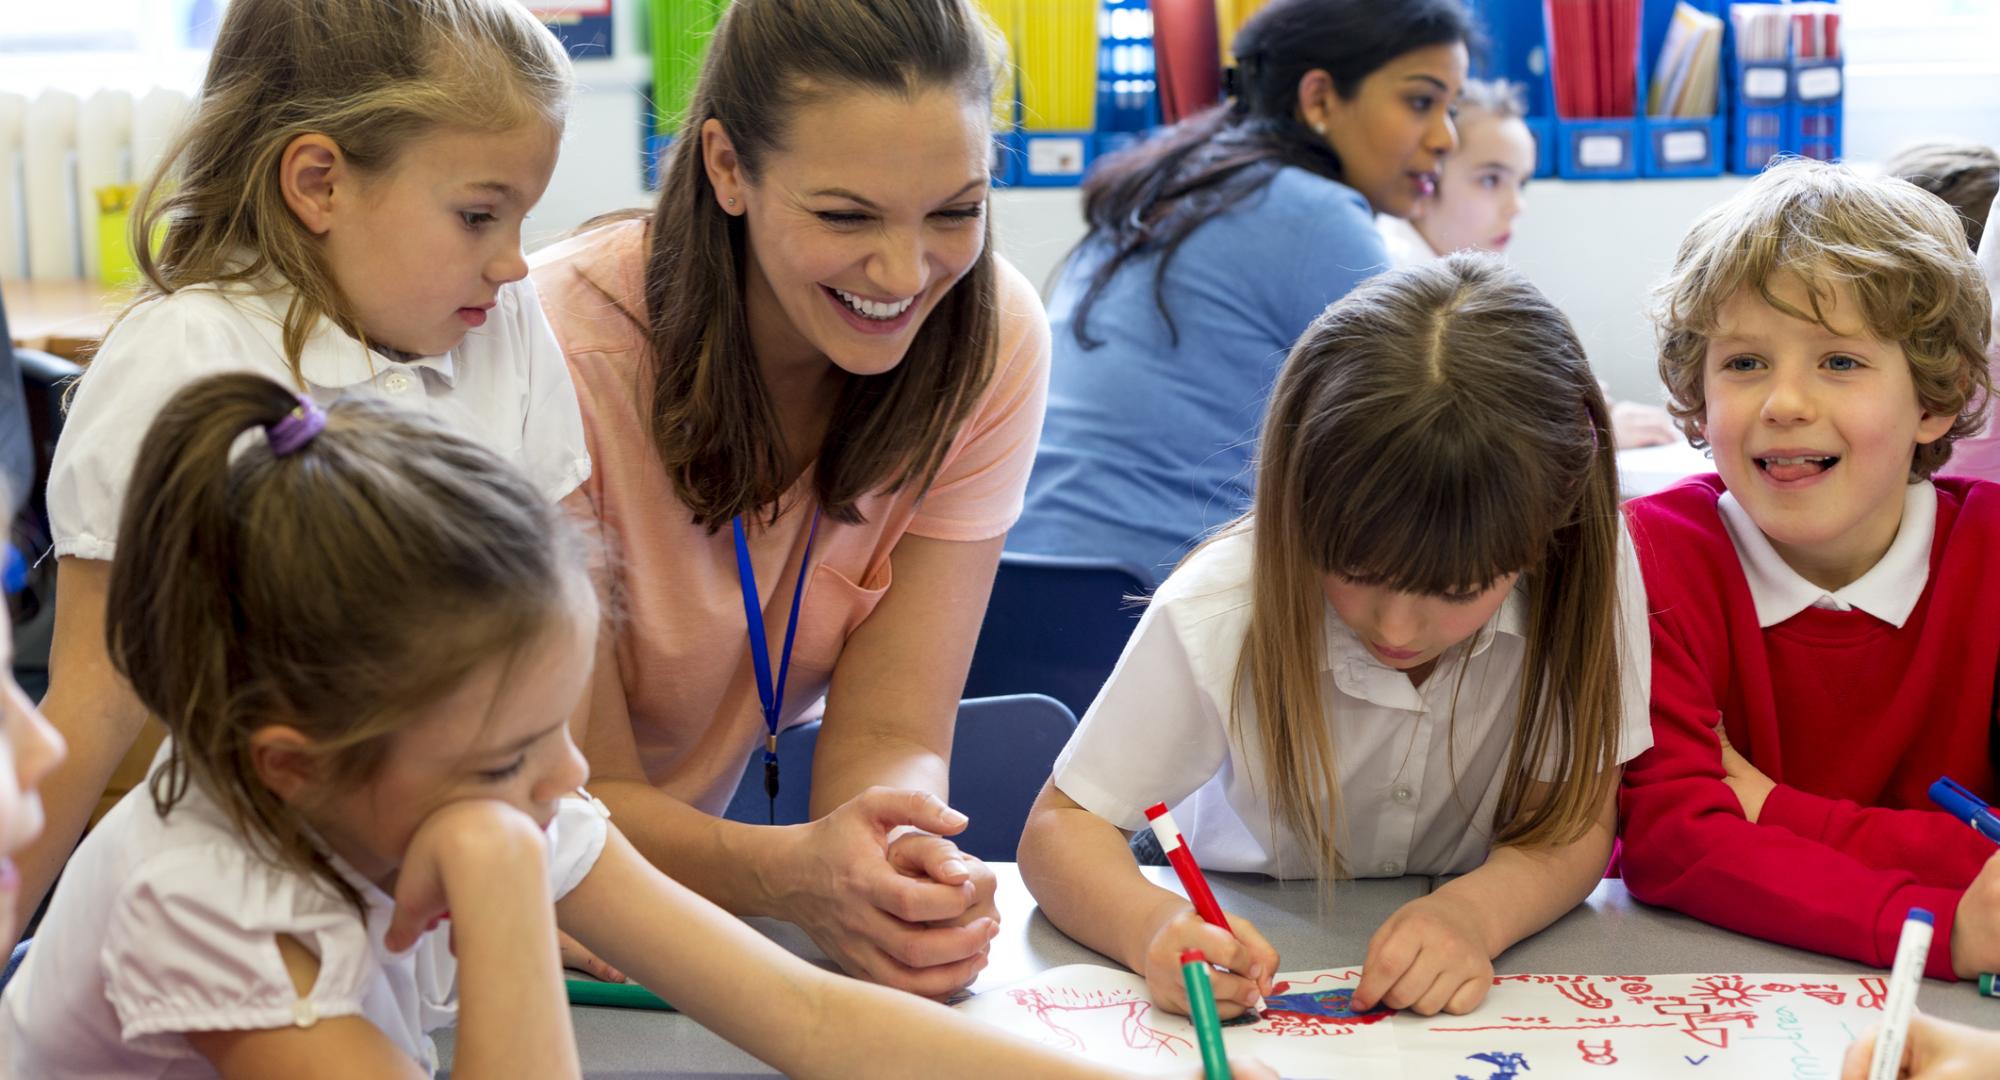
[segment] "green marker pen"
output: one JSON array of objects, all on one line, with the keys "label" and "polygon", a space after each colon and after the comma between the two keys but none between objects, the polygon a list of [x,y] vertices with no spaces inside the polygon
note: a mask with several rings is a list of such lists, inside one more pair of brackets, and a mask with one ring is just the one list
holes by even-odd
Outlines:
[{"label": "green marker pen", "polygon": [[1208,974],[1205,956],[1198,948],[1183,951],[1180,957],[1186,989],[1189,997],[1190,1011],[1203,1059],[1205,1080],[1232,1080],[1225,1049],[1214,995]]},{"label": "green marker pen", "polygon": [[1996,989],[1996,977],[1994,973],[1982,973],[1979,980],[1979,990],[1982,995],[1988,997],[2000,997],[2000,989]]},{"label": "green marker pen", "polygon": [[567,978],[565,982],[569,1004],[663,1011],[676,1011],[669,1003],[638,983],[615,983],[586,979]]}]

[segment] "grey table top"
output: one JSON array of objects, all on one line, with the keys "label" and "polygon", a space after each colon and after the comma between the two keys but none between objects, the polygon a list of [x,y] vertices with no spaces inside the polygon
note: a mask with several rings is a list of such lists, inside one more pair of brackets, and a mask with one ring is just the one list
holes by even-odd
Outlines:
[{"label": "grey table top", "polygon": [[[1498,973],[1855,973],[1854,963],[1744,937],[1630,899],[1621,882],[1607,879],[1580,907],[1497,959]],[[1339,883],[1324,906],[1315,882],[1277,882],[1251,875],[1214,874],[1210,881],[1225,910],[1253,921],[1279,951],[1283,970],[1311,970],[1360,962],[1373,930],[1403,903],[1430,890],[1427,878],[1374,879]],[[688,1079],[777,1076],[770,1068],[680,1014],[574,1006],[572,1015],[585,1075],[595,1080]],[[1013,864],[993,864],[999,876],[1003,929],[992,945],[990,964],[972,989],[989,990],[1067,963],[1111,963],[1057,931],[1034,905]],[[1973,985],[1925,981],[1918,1005],[1927,1013],[1990,1027],[2000,1023],[2000,1001],[1981,998]],[[801,956],[825,962],[804,935],[789,925],[753,919],[760,929]],[[1172,870],[1146,867],[1144,872],[1173,889]],[[450,1032],[438,1033],[442,1061],[450,1063]]]}]

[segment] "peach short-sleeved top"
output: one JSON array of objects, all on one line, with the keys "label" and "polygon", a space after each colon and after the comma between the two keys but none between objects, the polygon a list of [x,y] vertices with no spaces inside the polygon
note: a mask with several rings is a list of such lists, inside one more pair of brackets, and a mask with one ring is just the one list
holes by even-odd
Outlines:
[{"label": "peach short-sleeved top", "polygon": [[[647,247],[645,222],[632,219],[600,227],[537,253],[532,276],[573,374],[593,469],[582,490],[610,542],[615,653],[644,773],[662,791],[713,814],[725,808],[764,729],[748,645],[732,532],[696,526],[658,458],[638,401],[649,367],[643,282]],[[890,554],[905,533],[947,541],[981,541],[1003,535],[1018,516],[1043,417],[1051,345],[1046,317],[1035,291],[1015,269],[996,258],[999,340],[995,370],[987,390],[957,435],[929,491],[870,495],[859,501],[862,525],[821,520],[805,587],[781,724],[790,727],[825,694],[845,641],[872,612],[891,584]],[[748,522],[752,565],[775,667],[814,508],[810,467],[793,488],[775,525]]]}]

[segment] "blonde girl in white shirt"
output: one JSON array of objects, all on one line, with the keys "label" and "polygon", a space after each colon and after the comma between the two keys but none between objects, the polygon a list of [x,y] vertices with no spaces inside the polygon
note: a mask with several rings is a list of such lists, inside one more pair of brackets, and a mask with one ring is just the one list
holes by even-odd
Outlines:
[{"label": "blonde girl in white shirt", "polygon": [[122,757],[148,727],[144,710],[112,673],[103,644],[103,605],[127,482],[147,423],[174,392],[205,373],[249,370],[282,380],[324,404],[344,393],[378,396],[438,417],[525,470],[541,499],[563,499],[589,474],[581,418],[564,360],[528,280],[521,245],[522,220],[549,182],[572,91],[569,62],[554,38],[516,0],[236,0],[229,4],[193,114],[138,200],[132,238],[144,277],[139,298],[114,326],[79,384],[47,487],[59,586],[46,715],[69,739],[73,753],[49,784],[49,830],[23,859],[22,914],[33,911]]},{"label": "blonde girl in white shirt", "polygon": [[1187,557],[1156,593],[1114,672],[1062,755],[1030,816],[1019,854],[1022,874],[1044,911],[1067,934],[1144,974],[1158,1004],[1184,1012],[1177,956],[1197,947],[1222,968],[1213,981],[1228,1016],[1268,994],[1281,960],[1249,921],[1231,916],[1235,936],[1203,923],[1179,894],[1148,883],[1126,848],[1150,804],[1165,801],[1204,868],[1291,877],[1463,875],[1399,909],[1371,938],[1354,1004],[1464,1013],[1490,989],[1493,957],[1579,903],[1603,874],[1612,847],[1619,766],[1648,746],[1649,643],[1638,566],[1622,529],[1607,408],[1568,320],[1527,282],[1491,256],[1466,254],[1376,277],[1330,307],[1293,348],[1266,416],[1254,509]]},{"label": "blonde girl in white shirt", "polygon": [[318,1076],[429,1077],[438,1063],[428,1032],[456,1021],[455,1077],[576,1077],[580,1071],[557,959],[557,924],[689,1013],[786,1073],[803,1077],[929,1077],[947,1060],[955,1077],[1111,1077],[1125,1074],[1041,1048],[917,997],[817,969],[653,869],[579,789],[587,770],[567,725],[591,671],[600,612],[577,534],[513,467],[432,419],[358,396],[320,407],[259,375],[227,374],[200,380],[170,399],[146,439],[120,531],[107,617],[116,667],[172,735],[145,788],[131,791],[78,848],[24,965],[1,1001],[16,1077],[129,1078]]}]

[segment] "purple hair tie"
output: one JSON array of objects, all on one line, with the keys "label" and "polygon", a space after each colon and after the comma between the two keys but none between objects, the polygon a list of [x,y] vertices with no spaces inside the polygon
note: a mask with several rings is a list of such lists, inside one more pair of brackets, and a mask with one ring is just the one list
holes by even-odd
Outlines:
[{"label": "purple hair tie", "polygon": [[326,423],[326,414],[309,396],[299,395],[299,405],[278,421],[265,425],[269,445],[274,456],[281,457],[287,456],[302,448],[322,431]]}]

